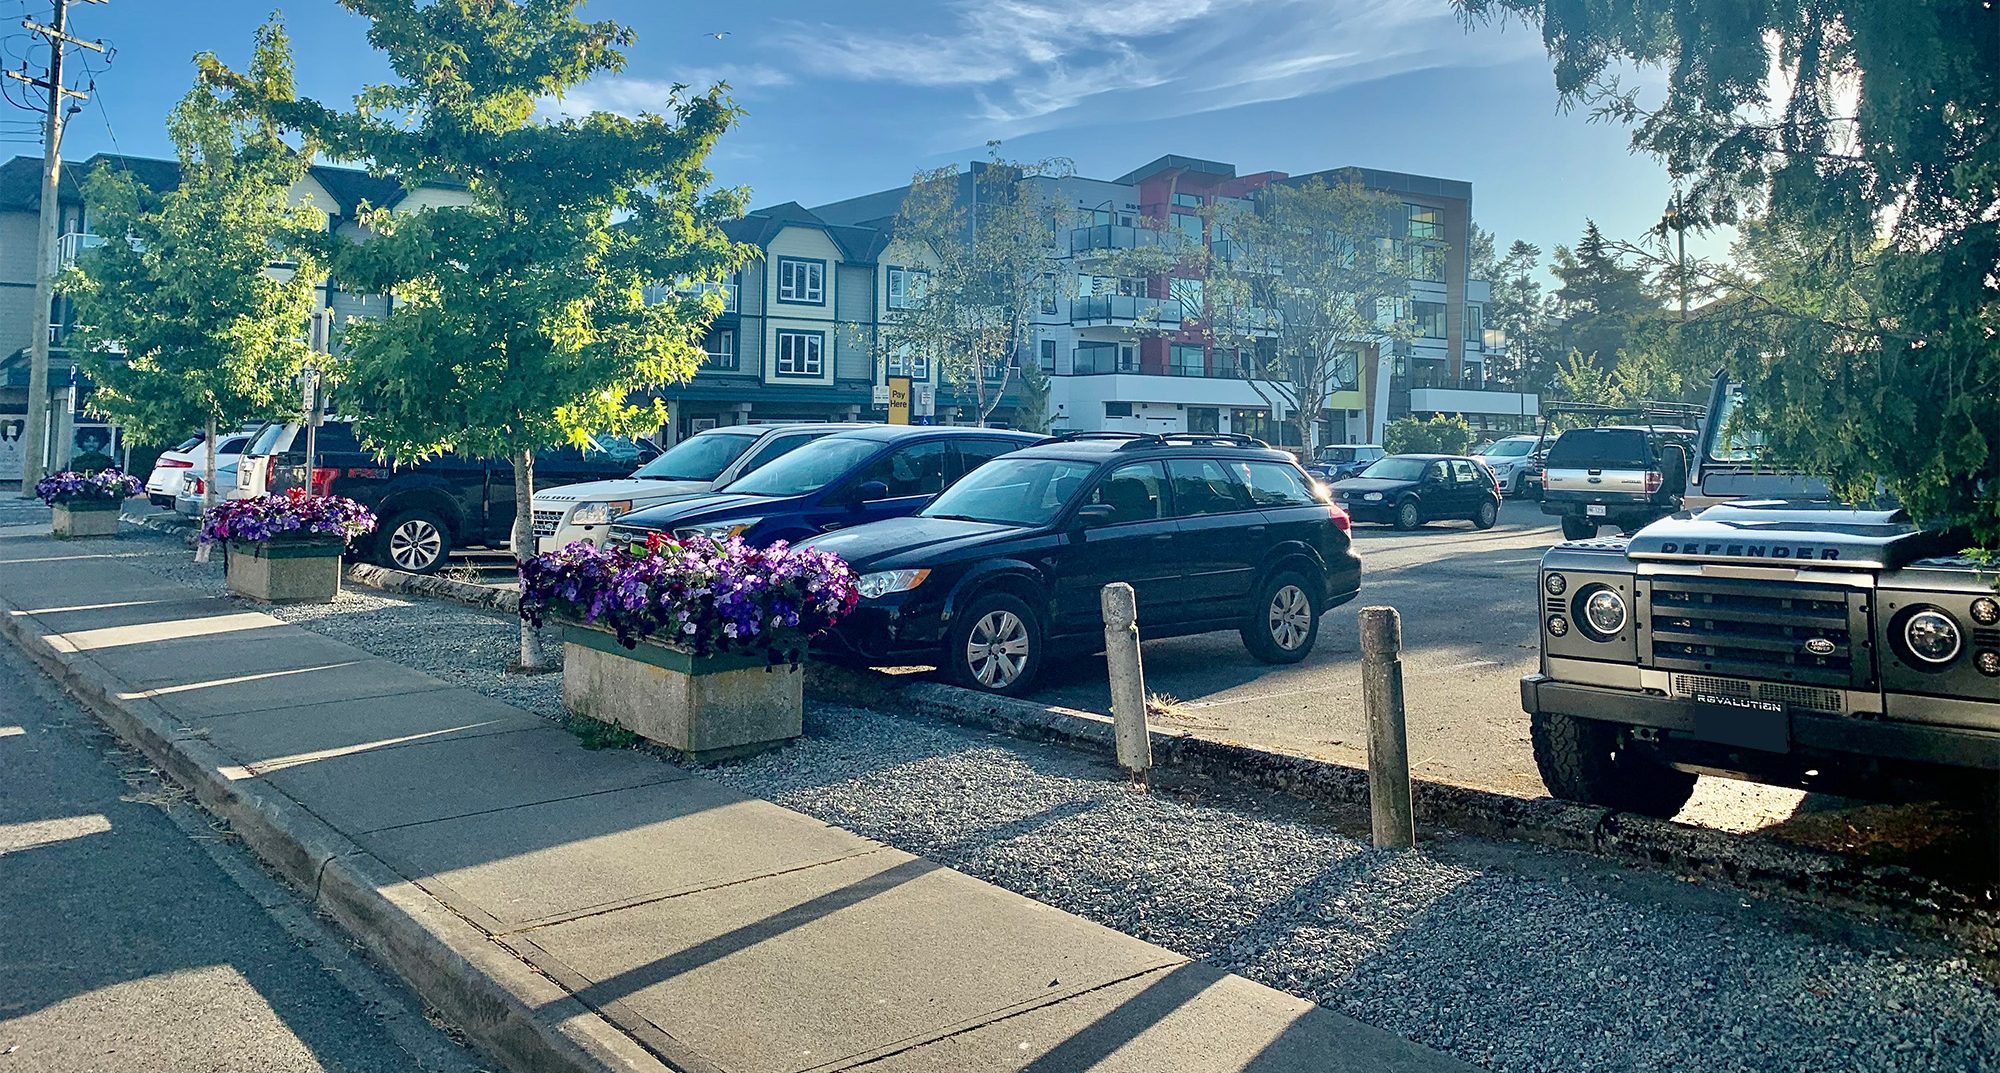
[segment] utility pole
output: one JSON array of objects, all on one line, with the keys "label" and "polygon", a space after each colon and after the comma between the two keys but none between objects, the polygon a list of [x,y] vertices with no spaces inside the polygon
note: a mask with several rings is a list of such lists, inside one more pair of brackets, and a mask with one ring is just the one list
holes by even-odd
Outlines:
[{"label": "utility pole", "polygon": [[[62,132],[69,99],[84,100],[88,94],[64,87],[64,55],[69,45],[104,53],[106,47],[100,42],[85,41],[66,34],[67,0],[54,0],[51,24],[45,27],[24,18],[22,26],[49,42],[50,56],[46,79],[37,79],[22,71],[5,71],[6,76],[47,92],[43,178],[40,198],[33,336],[24,441],[26,446],[21,493],[24,499],[32,496],[34,484],[46,473],[55,446],[49,443],[49,353],[52,340],[49,319],[53,305],[58,249],[60,158]],[[102,3],[106,0],[79,0],[88,3]]]}]

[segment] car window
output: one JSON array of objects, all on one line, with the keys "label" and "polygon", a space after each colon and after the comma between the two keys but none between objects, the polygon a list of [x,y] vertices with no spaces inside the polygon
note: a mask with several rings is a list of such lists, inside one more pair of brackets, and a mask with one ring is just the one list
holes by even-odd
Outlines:
[{"label": "car window", "polygon": [[296,431],[296,426],[275,423],[266,426],[258,433],[247,453],[262,456],[280,452],[288,448],[292,433]]},{"label": "car window", "polygon": [[1088,503],[1110,505],[1114,513],[1101,524],[1110,525],[1161,519],[1168,516],[1167,497],[1167,476],[1164,464],[1157,462],[1141,462],[1120,466],[1112,470],[1093,488]]},{"label": "car window", "polygon": [[238,454],[249,441],[249,436],[235,436],[218,441],[217,454]]},{"label": "car window", "polygon": [[733,462],[752,447],[759,437],[757,433],[705,433],[693,436],[681,442],[636,470],[632,476],[645,479],[685,481],[713,481]]},{"label": "car window", "polygon": [[1549,451],[1548,465],[1555,468],[1610,468],[1645,469],[1650,463],[1646,432],[1640,428],[1596,428],[1592,429],[1576,429],[1564,432]]},{"label": "car window", "polygon": [[1534,447],[1534,440],[1502,440],[1489,445],[1480,454],[1497,458],[1509,458],[1525,456]]},{"label": "car window", "polygon": [[203,442],[204,438],[204,434],[196,434],[172,449],[174,452],[187,452],[192,450]]},{"label": "car window", "polygon": [[1450,464],[1453,480],[1457,485],[1464,486],[1474,485],[1482,481],[1473,461],[1463,459],[1453,459]]},{"label": "car window", "polygon": [[855,480],[857,484],[878,481],[888,487],[888,498],[934,495],[943,490],[945,483],[945,466],[951,450],[950,441],[943,439],[933,439],[900,447],[869,464]]},{"label": "car window", "polygon": [[814,440],[826,435],[826,433],[802,433],[804,434],[783,435],[774,437],[754,454],[745,465],[744,473],[754,470]]},{"label": "car window", "polygon": [[1018,449],[1025,445],[1018,441],[997,437],[965,437],[956,443],[960,459],[960,474],[969,473],[986,463]]},{"label": "car window", "polygon": [[1449,483],[1450,478],[1449,469],[1444,461],[1435,461],[1428,466],[1424,478],[1429,481]]},{"label": "car window", "polygon": [[766,496],[797,496],[815,492],[838,480],[881,449],[881,441],[832,435],[809,443],[761,468],[730,482],[724,489],[730,492]]},{"label": "car window", "polygon": [[1222,462],[1212,459],[1176,459],[1169,462],[1176,514],[1182,517],[1225,513],[1247,509],[1251,506],[1247,488],[1229,470]]},{"label": "car window", "polygon": [[1279,462],[1252,461],[1232,464],[1231,468],[1244,483],[1253,502],[1260,507],[1299,506],[1312,505],[1318,502],[1302,474],[1292,467]]},{"label": "car window", "polygon": [[954,484],[921,513],[926,516],[958,519],[1021,526],[1038,526],[1052,523],[1083,486],[1098,463],[1071,459],[1015,458],[984,465]]}]

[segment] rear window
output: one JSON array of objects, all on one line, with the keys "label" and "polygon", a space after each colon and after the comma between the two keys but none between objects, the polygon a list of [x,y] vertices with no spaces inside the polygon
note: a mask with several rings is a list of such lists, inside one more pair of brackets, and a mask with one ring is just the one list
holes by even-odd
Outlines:
[{"label": "rear window", "polygon": [[196,434],[172,449],[174,452],[187,452],[192,450],[203,442],[205,437],[204,434]]},{"label": "rear window", "polygon": [[1646,433],[1642,429],[1606,428],[1602,429],[1580,429],[1564,432],[1549,451],[1547,464],[1552,468],[1613,468],[1644,469],[1650,465],[1651,456],[1647,446]]},{"label": "rear window", "polygon": [[1318,500],[1299,471],[1291,466],[1276,462],[1253,461],[1231,465],[1249,490],[1252,501],[1259,507],[1306,506],[1317,504]]},{"label": "rear window", "polygon": [[297,431],[297,426],[285,424],[270,424],[261,430],[246,453],[256,456],[267,456],[288,449],[292,434]]}]

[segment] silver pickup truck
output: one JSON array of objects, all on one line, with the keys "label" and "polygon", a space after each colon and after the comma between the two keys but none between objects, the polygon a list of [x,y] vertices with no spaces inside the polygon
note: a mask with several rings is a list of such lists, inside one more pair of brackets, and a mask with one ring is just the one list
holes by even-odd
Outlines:
[{"label": "silver pickup truck", "polygon": [[1542,512],[1561,517],[1564,538],[1573,540],[1593,538],[1603,524],[1614,525],[1629,534],[1682,508],[1691,458],[1684,438],[1694,434],[1683,429],[1664,430],[1635,426],[1570,429],[1562,434],[1548,451],[1544,478]]}]

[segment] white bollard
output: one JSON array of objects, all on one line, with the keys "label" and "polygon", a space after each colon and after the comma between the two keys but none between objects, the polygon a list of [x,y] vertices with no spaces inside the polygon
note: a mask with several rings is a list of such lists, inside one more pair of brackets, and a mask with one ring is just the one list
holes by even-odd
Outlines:
[{"label": "white bollard", "polygon": [[1147,723],[1146,697],[1140,653],[1135,591],[1129,584],[1118,582],[1103,586],[1100,594],[1113,713],[1116,753],[1119,764],[1138,782],[1144,784],[1153,765]]}]

